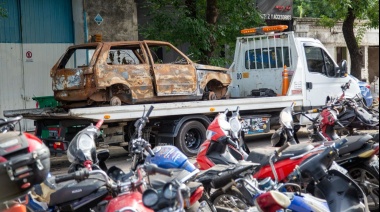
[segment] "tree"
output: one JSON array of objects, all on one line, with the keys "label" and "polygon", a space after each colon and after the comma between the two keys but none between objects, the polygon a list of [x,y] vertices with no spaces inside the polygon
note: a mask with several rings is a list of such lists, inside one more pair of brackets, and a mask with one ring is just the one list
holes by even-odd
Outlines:
[{"label": "tree", "polygon": [[[311,17],[321,17],[320,24],[330,27],[334,26],[339,21],[343,21],[343,33],[351,59],[351,74],[360,79],[361,75],[362,59],[363,55],[359,47],[360,41],[366,29],[371,28],[379,28],[379,0],[331,0],[327,1],[295,0],[295,8],[297,8],[295,12],[297,15],[302,14]],[[358,20],[363,21],[363,27],[356,31],[356,37],[354,29]]]},{"label": "tree", "polygon": [[193,60],[199,60],[203,63],[224,66],[228,63],[221,55],[224,51],[226,45],[234,49],[236,38],[239,34],[241,29],[261,26],[265,23],[261,15],[256,9],[256,5],[254,0],[236,0],[232,1],[204,0],[147,0],[146,5],[148,12],[147,14],[150,19],[147,23],[139,29],[139,32],[147,39],[168,41],[178,46],[184,44],[189,44],[189,54],[192,54]]}]

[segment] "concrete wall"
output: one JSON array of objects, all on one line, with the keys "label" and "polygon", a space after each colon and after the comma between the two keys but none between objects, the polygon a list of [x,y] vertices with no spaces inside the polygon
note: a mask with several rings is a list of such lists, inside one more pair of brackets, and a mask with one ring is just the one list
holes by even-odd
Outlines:
[{"label": "concrete wall", "polygon": [[[312,18],[294,18],[294,29],[296,36],[301,37],[308,37],[315,38],[321,41],[325,46],[331,55],[333,55],[335,60],[337,59],[337,47],[347,47],[345,40],[343,36],[342,27],[343,23],[341,22],[337,24],[332,28],[330,28],[319,26],[317,24],[318,19]],[[377,51],[372,50],[372,47],[377,47],[379,46],[379,29],[368,29],[359,45],[364,48],[364,66],[362,70],[362,78],[372,82],[373,78],[373,73],[378,73],[379,53],[377,48]],[[348,64],[348,68],[350,71],[350,57],[347,58]],[[347,55],[349,55],[348,48],[347,50]],[[369,52],[369,48],[371,48],[370,53]]]},{"label": "concrete wall", "polygon": [[[98,0],[82,0],[76,2],[82,2],[83,6],[82,17],[86,17],[82,24],[84,25],[83,30],[78,25],[78,30],[83,31],[84,37],[87,37],[89,41],[92,35],[97,34],[102,34],[102,41],[115,41],[138,40],[138,32],[137,11],[136,4],[134,0],[114,0],[110,1]],[[98,14],[102,17],[103,21],[99,25],[94,19]],[[78,41],[80,41],[80,33],[75,30],[78,37]],[[75,11],[79,17],[80,16],[80,11]]]}]

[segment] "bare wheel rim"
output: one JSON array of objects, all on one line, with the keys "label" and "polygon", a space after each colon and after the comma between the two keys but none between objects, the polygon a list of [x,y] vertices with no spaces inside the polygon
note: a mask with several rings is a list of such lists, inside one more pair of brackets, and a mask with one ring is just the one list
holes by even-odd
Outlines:
[{"label": "bare wheel rim", "polygon": [[197,129],[190,129],[185,135],[185,143],[187,148],[191,150],[197,150],[201,144],[203,140],[202,135],[202,133]]},{"label": "bare wheel rim", "polygon": [[244,201],[237,197],[229,194],[224,194],[215,198],[214,202],[213,202],[215,206],[220,206],[229,208],[234,210],[235,211],[248,210],[249,208],[249,207]]},{"label": "bare wheel rim", "polygon": [[374,210],[379,208],[379,179],[366,169],[357,167],[350,170],[349,173],[351,177],[363,190],[367,196],[368,203],[369,207],[370,210]]}]

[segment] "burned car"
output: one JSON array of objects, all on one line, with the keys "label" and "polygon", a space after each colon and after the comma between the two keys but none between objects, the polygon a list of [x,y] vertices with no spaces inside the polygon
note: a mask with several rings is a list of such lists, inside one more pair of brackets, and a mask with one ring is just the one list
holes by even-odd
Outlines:
[{"label": "burned car", "polygon": [[228,85],[232,82],[228,69],[213,66],[197,64],[190,60],[184,53],[168,42],[156,41],[126,41],[124,42],[99,42],[70,46],[65,53],[58,61],[51,70],[52,84],[55,99],[65,106],[74,107],[98,104],[105,104],[115,106],[126,104],[153,103],[160,102],[185,101],[207,99],[222,99],[226,93]]}]

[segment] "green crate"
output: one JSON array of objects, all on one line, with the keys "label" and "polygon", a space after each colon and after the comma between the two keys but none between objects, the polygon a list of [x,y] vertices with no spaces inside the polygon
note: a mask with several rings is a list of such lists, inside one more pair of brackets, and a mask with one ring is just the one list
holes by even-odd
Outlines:
[{"label": "green crate", "polygon": [[38,108],[55,107],[59,106],[60,105],[58,101],[55,100],[54,96],[41,96],[39,97],[33,97],[32,99],[36,101],[37,101],[38,105]]}]

